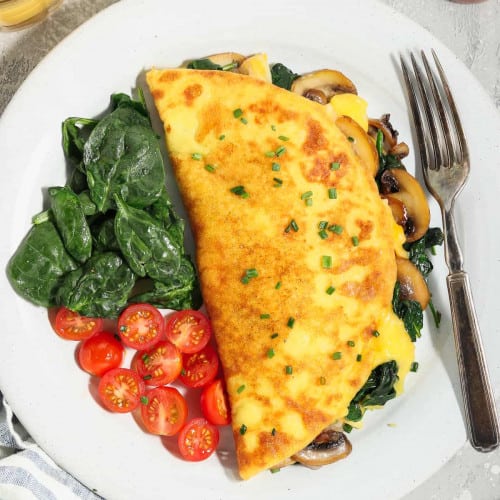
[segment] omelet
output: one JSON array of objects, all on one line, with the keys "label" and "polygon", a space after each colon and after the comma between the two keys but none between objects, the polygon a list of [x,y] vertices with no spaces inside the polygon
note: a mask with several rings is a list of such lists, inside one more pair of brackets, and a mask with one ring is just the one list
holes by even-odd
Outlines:
[{"label": "omelet", "polygon": [[414,357],[414,346],[391,305],[396,276],[395,233],[391,211],[379,195],[373,176],[353,152],[352,143],[335,125],[331,109],[256,78],[232,72],[179,69],[149,70],[147,82],[164,127],[168,152],[196,242],[196,262],[206,308],[212,322],[228,392],[240,475],[244,480],[275,466],[305,447],[326,427],[344,420],[350,402],[376,366],[395,359],[400,372],[396,390],[400,393]]}]

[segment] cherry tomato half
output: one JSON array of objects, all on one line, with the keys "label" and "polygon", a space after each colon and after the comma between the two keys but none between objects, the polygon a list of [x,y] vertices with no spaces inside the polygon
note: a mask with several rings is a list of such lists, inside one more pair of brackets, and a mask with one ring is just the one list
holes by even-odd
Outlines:
[{"label": "cherry tomato half", "polygon": [[183,368],[179,377],[182,383],[189,387],[196,388],[204,386],[213,380],[217,374],[219,363],[216,351],[208,344],[205,348],[198,352],[190,354],[183,354]]},{"label": "cherry tomato half", "polygon": [[202,418],[195,418],[188,422],[178,436],[178,444],[180,452],[183,458],[190,461],[199,461],[207,459],[214,452],[218,445],[219,439],[219,430],[204,419]]},{"label": "cherry tomato half", "polygon": [[202,412],[206,419],[213,425],[226,425],[230,423],[231,419],[227,397],[227,396],[222,379],[217,379],[204,387],[200,400]]},{"label": "cherry tomato half", "polygon": [[149,349],[163,337],[164,329],[164,319],[160,311],[155,307],[149,304],[141,303],[128,306],[120,315],[118,321],[118,332],[124,344],[135,349]]},{"label": "cherry tomato half", "polygon": [[83,340],[90,337],[94,334],[102,329],[103,325],[103,320],[100,318],[96,318],[86,317],[63,306],[58,311],[55,318],[54,327],[55,332],[61,337],[68,340]]},{"label": "cherry tomato half", "polygon": [[132,367],[139,375],[144,380],[147,385],[154,386],[166,385],[174,381],[180,375],[182,368],[182,357],[181,353],[175,345],[168,341],[160,341],[151,348],[147,350],[138,351],[134,356],[132,363]]},{"label": "cherry tomato half", "polygon": [[199,311],[193,310],[185,310],[172,313],[167,319],[166,326],[166,333],[167,339],[177,346],[182,353],[192,353],[197,352],[204,348],[208,343],[212,333],[211,325],[207,317]]},{"label": "cherry tomato half", "polygon": [[144,383],[135,371],[124,368],[115,368],[105,373],[99,382],[98,391],[99,395],[104,406],[110,411],[122,413],[130,412],[139,406],[145,387]]},{"label": "cherry tomato half", "polygon": [[185,399],[179,391],[172,387],[166,387],[162,386],[151,389],[146,392],[141,409],[142,420],[148,432],[158,435],[171,436],[176,434],[184,425],[187,419],[188,407]]},{"label": "cherry tomato half", "polygon": [[89,373],[100,377],[110,370],[119,367],[123,360],[125,349],[119,340],[110,332],[102,331],[85,340],[80,344],[78,352],[78,360],[82,369]]}]

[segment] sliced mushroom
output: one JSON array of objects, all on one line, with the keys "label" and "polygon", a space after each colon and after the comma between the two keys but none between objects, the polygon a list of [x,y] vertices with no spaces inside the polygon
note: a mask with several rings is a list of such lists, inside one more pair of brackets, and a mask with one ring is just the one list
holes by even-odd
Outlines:
[{"label": "sliced mushroom", "polygon": [[232,52],[223,52],[225,53],[220,53],[212,55],[207,57],[211,62],[220,66],[225,67],[234,63],[238,66],[231,71],[237,71],[237,67],[242,63],[245,58],[245,56],[241,54]]},{"label": "sliced mushroom", "polygon": [[417,240],[425,234],[429,226],[430,220],[430,211],[424,191],[418,181],[404,169],[394,168],[385,170],[380,179],[382,197],[400,200],[407,212],[407,216],[403,226],[407,242],[412,242]]},{"label": "sliced mushroom", "polygon": [[392,126],[390,122],[390,114],[385,114],[379,119],[369,119],[369,134],[375,139],[379,130],[383,133],[384,139],[384,151],[389,152],[397,143],[398,133]]},{"label": "sliced mushroom", "polygon": [[364,165],[373,177],[377,174],[379,166],[379,160],[377,151],[373,142],[366,132],[362,129],[358,123],[348,116],[340,116],[335,122],[337,126],[348,139],[351,143],[354,151]]},{"label": "sliced mushroom", "polygon": [[408,156],[409,152],[409,148],[407,144],[403,142],[399,143],[398,143],[389,150],[389,154],[396,156],[400,160],[405,157]]},{"label": "sliced mushroom", "polygon": [[317,467],[329,464],[344,458],[349,455],[352,449],[351,444],[344,433],[328,428],[322,432],[305,448],[291,457],[294,460],[309,467]]},{"label": "sliced mushroom", "polygon": [[411,300],[419,302],[423,310],[426,308],[430,300],[430,294],[424,278],[418,269],[410,260],[401,258],[396,258],[397,268],[397,279],[400,284],[400,292],[399,290],[400,299],[405,300]]},{"label": "sliced mushroom", "polygon": [[341,93],[350,93],[357,94],[357,90],[352,81],[339,71],[325,69],[302,75],[294,80],[291,88],[292,92],[296,93],[321,103],[325,105],[332,96]]}]

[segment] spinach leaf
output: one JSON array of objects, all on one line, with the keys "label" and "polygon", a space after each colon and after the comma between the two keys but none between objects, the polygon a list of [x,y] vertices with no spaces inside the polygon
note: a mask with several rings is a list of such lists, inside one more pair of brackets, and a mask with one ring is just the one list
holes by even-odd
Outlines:
[{"label": "spinach leaf", "polygon": [[69,159],[77,166],[81,163],[83,156],[83,149],[89,133],[97,124],[98,120],[84,118],[70,117],[65,120],[62,125],[62,133],[63,149],[66,156]]},{"label": "spinach leaf", "polygon": [[189,309],[199,309],[202,304],[201,294],[193,265],[186,257],[183,256],[179,270],[168,284],[157,281],[152,282],[152,288],[134,296],[129,300],[132,302],[145,302],[150,303],[160,308],[167,308],[176,310]]},{"label": "spinach leaf", "polygon": [[100,252],[111,251],[120,252],[120,247],[117,240],[114,229],[114,215],[113,217],[109,217],[102,220],[98,223],[94,223],[91,228],[94,246],[96,251]]},{"label": "spinach leaf", "polygon": [[222,66],[219,65],[209,60],[211,59],[204,58],[200,58],[202,59],[192,60],[187,66],[187,68],[191,69],[206,70],[222,70]]},{"label": "spinach leaf", "polygon": [[74,193],[69,187],[53,187],[49,189],[49,195],[51,199],[51,208],[56,226],[62,238],[65,248],[73,258],[80,262],[84,262],[90,257],[92,250],[92,241],[91,234],[79,196]]},{"label": "spinach leaf", "polygon": [[83,266],[67,274],[62,284],[57,291],[56,298],[58,304],[63,305],[85,316],[110,318],[117,317],[120,311],[126,306],[128,298],[135,283],[136,277],[132,271],[118,254],[111,252],[94,254]]},{"label": "spinach leaf", "polygon": [[131,107],[121,106],[103,118],[93,130],[84,146],[83,159],[91,196],[99,211],[104,212],[113,207],[113,198],[116,193],[133,207],[142,208],[151,204],[160,196],[165,180],[164,167],[157,137],[151,128],[147,118]]},{"label": "spinach leaf", "polygon": [[97,214],[97,208],[95,204],[90,197],[90,193],[87,189],[79,193],[78,196],[82,209],[86,217],[92,216]]},{"label": "spinach leaf", "polygon": [[425,278],[432,272],[433,266],[429,255],[428,250],[437,245],[442,245],[444,236],[440,228],[429,228],[424,236],[415,242],[404,244],[404,248],[409,252],[409,258]]},{"label": "spinach leaf", "polygon": [[51,221],[47,221],[33,226],[10,260],[7,267],[7,276],[13,288],[19,295],[35,304],[49,307],[55,305],[55,294],[64,276],[78,266],[68,253],[65,248],[57,230]]},{"label": "spinach leaf", "polygon": [[185,225],[183,220],[179,217],[175,211],[172,203],[165,189],[163,191],[159,198],[150,206],[146,208],[146,211],[163,225],[171,237],[173,243],[177,244],[181,249],[183,246]]},{"label": "spinach leaf", "polygon": [[371,373],[367,381],[364,385],[358,392],[352,400],[348,408],[348,413],[345,419],[355,422],[360,421],[366,408],[372,406],[381,406],[396,396],[396,392],[393,385],[398,381],[398,367],[395,361],[390,361],[377,366]]},{"label": "spinach leaf", "polygon": [[182,251],[177,242],[172,242],[169,234],[162,224],[146,212],[127,205],[119,196],[115,196],[115,201],[118,208],[114,224],[116,237],[121,250],[131,268],[138,275],[143,277],[147,275],[154,280],[169,284],[179,270]]},{"label": "spinach leaf", "polygon": [[290,90],[293,82],[299,75],[295,73],[291,70],[281,63],[277,63],[272,66],[271,71],[272,83],[277,86],[285,89]]},{"label": "spinach leaf", "polygon": [[394,290],[392,303],[393,309],[397,316],[403,321],[405,328],[413,343],[421,336],[421,330],[423,326],[423,312],[419,302],[411,300],[400,300],[400,285],[397,281]]},{"label": "spinach leaf", "polygon": [[116,93],[111,96],[111,101],[113,109],[116,109],[120,107],[128,107],[132,108],[144,116],[149,119],[149,113],[146,106],[144,95],[141,88],[138,92],[139,100],[135,100],[126,94],[122,93]]}]

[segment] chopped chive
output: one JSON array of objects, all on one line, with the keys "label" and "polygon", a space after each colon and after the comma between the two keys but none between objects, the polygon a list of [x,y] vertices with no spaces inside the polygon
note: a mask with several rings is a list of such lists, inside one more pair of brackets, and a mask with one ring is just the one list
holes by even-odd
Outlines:
[{"label": "chopped chive", "polygon": [[327,239],[328,237],[328,233],[324,230],[320,231],[319,230],[318,235],[319,235],[321,239]]},{"label": "chopped chive", "polygon": [[191,156],[193,160],[197,160],[198,161],[202,159],[202,154],[200,153],[193,153]]},{"label": "chopped chive", "polygon": [[278,140],[279,139],[283,141],[288,141],[289,139],[289,137],[283,135],[279,135],[281,136],[278,136]]},{"label": "chopped chive", "polygon": [[279,335],[278,333],[274,333],[269,337],[272,339],[274,339],[278,337]]},{"label": "chopped chive", "polygon": [[248,124],[248,120],[244,117],[241,117],[240,120],[243,124]]},{"label": "chopped chive", "polygon": [[333,286],[329,286],[326,291],[326,292],[328,295],[332,295],[334,293],[335,289]]},{"label": "chopped chive", "polygon": [[320,385],[325,385],[326,383],[326,378],[323,376],[321,376],[319,380]]},{"label": "chopped chive", "polygon": [[275,162],[273,162],[272,165],[272,171],[280,171],[280,164]]},{"label": "chopped chive", "polygon": [[330,269],[332,266],[332,258],[333,257],[324,255],[324,256],[321,257],[321,264],[322,268],[326,269]]},{"label": "chopped chive", "polygon": [[244,384],[240,385],[237,389],[237,393],[239,393],[239,394],[243,392],[245,390],[246,386]]},{"label": "chopped chive", "polygon": [[147,405],[149,401],[149,399],[145,396],[141,396],[140,400],[142,404]]},{"label": "chopped chive", "polygon": [[353,246],[357,247],[359,244],[359,240],[358,236],[354,236],[350,239],[352,239],[352,242]]},{"label": "chopped chive", "polygon": [[260,319],[268,319],[272,316],[270,314],[266,313],[262,314],[260,314]]},{"label": "chopped chive", "polygon": [[222,66],[221,69],[223,71],[228,71],[234,69],[238,67],[238,63],[235,61],[233,61],[227,64]]},{"label": "chopped chive", "polygon": [[329,199],[336,199],[337,197],[337,192],[336,188],[329,188],[328,191],[328,195]]},{"label": "chopped chive", "polygon": [[271,125],[271,129],[274,131],[276,131],[276,127],[273,123],[273,125]]},{"label": "chopped chive", "polygon": [[309,207],[310,205],[311,207],[313,203],[313,199],[311,198],[307,198],[305,201],[305,205]]},{"label": "chopped chive", "polygon": [[289,318],[287,322],[287,327],[292,328],[294,327],[295,319],[296,318],[290,317]]},{"label": "chopped chive", "polygon": [[233,110],[233,116],[236,118],[240,118],[243,114],[243,112],[241,108],[236,108],[238,109]]},{"label": "chopped chive", "polygon": [[419,364],[418,362],[414,362],[411,364],[410,371],[415,372],[419,371],[418,370]]},{"label": "chopped chive", "polygon": [[350,424],[346,423],[344,423],[343,426],[343,431],[347,433],[349,433],[351,432],[353,428]]},{"label": "chopped chive", "polygon": [[355,140],[352,136],[348,136],[347,138],[349,142],[355,142]]},{"label": "chopped chive", "polygon": [[328,221],[320,221],[318,225],[318,229],[322,230],[326,229],[328,225]]},{"label": "chopped chive", "polygon": [[289,224],[285,229],[285,233],[287,233],[291,231],[292,229],[295,233],[296,232],[299,230],[299,226],[298,225],[294,219],[292,219]]},{"label": "chopped chive", "polygon": [[208,164],[204,167],[208,172],[212,173],[215,172],[216,168],[215,166]]},{"label": "chopped chive", "polygon": [[339,225],[335,224],[333,224],[328,227],[328,230],[337,234],[341,234],[343,231],[343,227]]},{"label": "chopped chive", "polygon": [[244,435],[247,431],[247,426],[244,424],[242,424],[239,431],[241,435]]},{"label": "chopped chive", "polygon": [[226,135],[225,137],[225,134],[221,134],[219,137],[219,141],[220,139],[221,141],[225,139]]},{"label": "chopped chive", "polygon": [[288,364],[285,368],[285,372],[287,375],[291,375],[293,372],[293,367],[289,365]]},{"label": "chopped chive", "polygon": [[353,347],[355,346],[355,342],[351,340],[349,340],[348,342],[347,340],[347,344],[349,347]]},{"label": "chopped chive", "polygon": [[362,354],[358,354],[356,357],[356,361],[359,362],[362,360]]},{"label": "chopped chive", "polygon": [[258,272],[255,268],[251,268],[246,270],[242,278],[241,277],[241,282],[244,284],[248,284],[250,280],[250,279],[258,277]]},{"label": "chopped chive", "polygon": [[280,472],[281,469],[278,467],[272,467],[271,469],[270,467],[270,472],[273,474]]},{"label": "chopped chive", "polygon": [[442,316],[440,311],[436,309],[432,301],[433,300],[429,301],[429,305],[434,321],[436,328],[439,328],[440,326],[441,316]]},{"label": "chopped chive", "polygon": [[265,151],[265,156],[268,157],[273,157],[275,156],[275,152],[273,151],[267,151],[266,153]]},{"label": "chopped chive", "polygon": [[276,430],[274,427],[271,432],[271,435],[274,436],[276,435]]},{"label": "chopped chive", "polygon": [[330,165],[330,170],[334,171],[339,169],[340,167],[340,163],[338,162],[332,162]]},{"label": "chopped chive", "polygon": [[304,200],[309,198],[313,196],[313,192],[311,191],[307,191],[301,194],[301,199]]},{"label": "chopped chive", "polygon": [[282,284],[281,281],[278,281],[275,286],[275,289],[280,289]]},{"label": "chopped chive", "polygon": [[283,155],[286,151],[286,147],[282,146],[279,146],[275,152],[276,156],[279,157]]},{"label": "chopped chive", "polygon": [[283,184],[283,180],[279,178],[275,177],[274,176],[273,180],[276,184],[281,186]]},{"label": "chopped chive", "polygon": [[338,351],[336,352],[334,352],[331,357],[332,357],[333,360],[340,360],[342,357],[342,353]]},{"label": "chopped chive", "polygon": [[154,377],[150,374],[145,375],[143,376],[143,380],[148,381],[146,380],[150,380]]},{"label": "chopped chive", "polygon": [[270,359],[274,357],[275,356],[275,352],[273,348],[270,348],[267,352],[267,357]]},{"label": "chopped chive", "polygon": [[380,336],[380,332],[378,330],[374,330],[372,333],[372,334],[374,337],[378,337]]},{"label": "chopped chive", "polygon": [[232,188],[230,190],[232,193],[243,198],[247,198],[250,196],[249,195],[245,190],[244,186],[240,185]]}]

